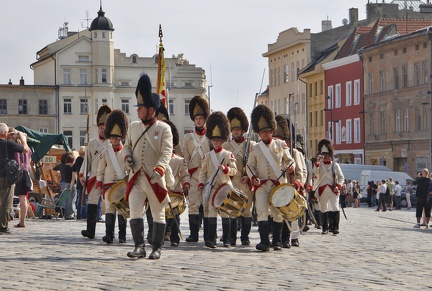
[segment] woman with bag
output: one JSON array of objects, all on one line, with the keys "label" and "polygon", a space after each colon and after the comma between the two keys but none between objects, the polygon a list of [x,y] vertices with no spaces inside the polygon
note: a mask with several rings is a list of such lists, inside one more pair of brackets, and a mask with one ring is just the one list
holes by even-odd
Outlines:
[{"label": "woman with bag", "polygon": [[427,229],[431,214],[431,205],[427,202],[430,190],[429,189],[430,184],[431,180],[429,178],[429,172],[427,168],[424,168],[421,173],[418,174],[417,178],[413,181],[413,185],[417,185],[416,195],[417,199],[416,206],[416,216],[417,222],[414,226],[414,228],[420,228],[420,222],[422,215],[423,209],[425,213],[425,225]]}]

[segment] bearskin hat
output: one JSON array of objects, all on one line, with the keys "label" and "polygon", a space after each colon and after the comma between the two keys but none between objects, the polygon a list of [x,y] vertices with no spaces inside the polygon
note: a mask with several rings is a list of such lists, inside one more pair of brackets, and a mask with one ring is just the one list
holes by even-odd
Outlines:
[{"label": "bearskin hat", "polygon": [[241,108],[237,107],[232,107],[227,113],[227,117],[230,123],[230,125],[231,129],[238,128],[239,128],[244,131],[248,131],[249,126],[249,122],[244,112]]},{"label": "bearskin hat", "polygon": [[331,143],[330,140],[326,139],[323,139],[319,141],[318,146],[318,153],[322,154],[324,153],[328,153],[332,156],[333,156],[333,152],[334,148]]},{"label": "bearskin hat", "polygon": [[105,105],[103,105],[98,109],[97,118],[97,125],[105,124],[108,116],[112,111],[112,110],[109,106]]},{"label": "bearskin hat", "polygon": [[225,141],[227,141],[230,133],[230,128],[228,119],[224,113],[220,111],[215,111],[209,116],[206,122],[206,128],[207,126],[206,134],[207,138],[211,139],[214,138],[220,138]]},{"label": "bearskin hat", "polygon": [[152,88],[151,82],[149,77],[146,73],[140,77],[140,78],[137,85],[135,93],[137,100],[137,105],[134,106],[145,106],[145,107],[158,109],[159,108],[161,103],[159,95],[151,92]]},{"label": "bearskin hat", "polygon": [[195,116],[200,115],[204,116],[205,119],[207,119],[209,115],[209,106],[207,100],[200,96],[196,96],[194,97],[193,97],[189,104],[189,112],[191,120],[194,121]]},{"label": "bearskin hat", "polygon": [[126,115],[123,111],[119,110],[113,110],[108,116],[107,120],[106,121],[105,128],[104,132],[105,138],[116,137],[123,139],[127,138],[126,137],[128,126],[128,121]]},{"label": "bearskin hat", "polygon": [[296,149],[297,149],[303,152],[304,154],[305,148],[304,139],[303,135],[299,134],[297,134],[296,138],[297,142],[296,140],[296,146],[295,144]]},{"label": "bearskin hat", "polygon": [[156,111],[156,115],[157,119],[162,121],[166,120],[170,120],[169,115],[167,108],[163,105],[161,105]]},{"label": "bearskin hat", "polygon": [[179,134],[177,129],[174,123],[171,121],[167,119],[166,119],[162,121],[166,123],[171,127],[171,131],[173,136],[173,146],[175,146],[179,144]]},{"label": "bearskin hat", "polygon": [[274,115],[270,108],[265,105],[261,104],[252,109],[251,118],[252,128],[255,133],[259,133],[260,131],[264,129],[268,129],[275,130],[276,126],[275,122]]},{"label": "bearskin hat", "polygon": [[275,118],[276,124],[276,128],[274,131],[273,136],[276,137],[280,138],[284,140],[288,138],[290,133],[290,132],[287,121],[285,117],[281,115],[277,115]]}]

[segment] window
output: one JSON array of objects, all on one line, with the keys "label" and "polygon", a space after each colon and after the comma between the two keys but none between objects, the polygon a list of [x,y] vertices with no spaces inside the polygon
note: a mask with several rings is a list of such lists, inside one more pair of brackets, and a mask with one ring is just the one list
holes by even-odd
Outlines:
[{"label": "window", "polygon": [[81,146],[85,145],[86,141],[85,143],[86,139],[86,131],[84,130],[80,130],[80,146]]},{"label": "window", "polygon": [[102,83],[107,83],[107,69],[103,69],[101,70],[102,74]]},{"label": "window", "polygon": [[85,69],[80,69],[80,84],[84,85],[87,84],[87,70]]},{"label": "window", "polygon": [[369,119],[370,121],[370,126],[369,128],[370,134],[374,134],[375,132],[375,126],[374,113],[370,113]]},{"label": "window", "polygon": [[73,138],[72,131],[68,130],[64,130],[66,131],[63,131],[63,133],[65,136],[67,140],[68,144],[71,147],[69,148],[73,148]]},{"label": "window", "polygon": [[355,118],[354,121],[354,143],[360,143],[361,139],[361,131],[360,122],[360,118]]},{"label": "window", "polygon": [[102,38],[105,38],[106,36],[105,32],[102,32]]},{"label": "window", "polygon": [[402,88],[407,88],[408,86],[408,70],[406,66],[403,66],[402,69]]},{"label": "window", "polygon": [[347,144],[351,144],[352,142],[352,121],[353,120],[349,119],[347,120],[346,121],[345,136],[345,140]]},{"label": "window", "polygon": [[48,133],[48,129],[46,128],[41,128],[40,127],[39,132],[45,133]]},{"label": "window", "polygon": [[94,32],[94,38],[97,38],[97,32]]},{"label": "window", "polygon": [[369,73],[368,76],[369,91],[368,92],[369,94],[373,94],[373,85],[374,87],[373,73]]},{"label": "window", "polygon": [[346,106],[351,106],[352,102],[352,82],[350,81],[348,82],[346,82]]},{"label": "window", "polygon": [[428,74],[428,66],[427,62],[422,62],[422,73],[421,84],[424,84],[428,82],[426,81],[430,78]]},{"label": "window", "polygon": [[384,111],[383,111],[381,112],[380,113],[380,132],[382,133],[386,133],[386,115]]},{"label": "window", "polygon": [[393,71],[394,85],[394,89],[397,90],[398,90],[400,85],[399,84],[399,68],[394,68]]},{"label": "window", "polygon": [[137,63],[137,57],[136,56],[132,56],[132,63],[135,64]]},{"label": "window", "polygon": [[289,79],[289,69],[288,65],[284,65],[284,83],[288,83]]},{"label": "window", "polygon": [[428,107],[423,107],[423,127],[424,129],[428,129],[429,127],[429,113],[430,111]]},{"label": "window", "polygon": [[87,100],[86,98],[80,98],[80,114],[87,114],[88,111]]},{"label": "window", "polygon": [[28,114],[27,107],[27,100],[23,99],[24,100],[19,100],[18,105],[18,114]]},{"label": "window", "polygon": [[109,105],[107,104],[108,102],[106,98],[103,98],[102,101],[102,105]]},{"label": "window", "polygon": [[71,99],[64,99],[64,103],[63,108],[64,106],[64,111],[62,111],[66,114],[71,114],[72,112],[72,103]]},{"label": "window", "polygon": [[7,99],[0,99],[0,114],[7,114]]},{"label": "window", "polygon": [[395,110],[395,130],[396,132],[400,132],[400,110]]},{"label": "window", "polygon": [[404,111],[404,126],[403,130],[406,131],[410,130],[409,129],[409,116],[408,112],[409,114],[408,108],[405,108]]},{"label": "window", "polygon": [[415,129],[416,131],[420,131],[421,130],[422,122],[422,116],[420,110],[421,109],[417,107],[416,109],[415,107]]},{"label": "window", "polygon": [[127,114],[131,113],[129,111],[129,100],[127,99],[122,99],[121,101],[121,105],[122,111],[126,113]]},{"label": "window", "polygon": [[291,65],[291,81],[295,81],[295,65],[293,62]]},{"label": "window", "polygon": [[39,113],[40,115],[44,115],[48,114],[48,101],[46,100],[39,100]]},{"label": "window", "polygon": [[169,114],[172,114],[170,115],[174,114],[174,99],[169,99],[168,102],[168,110]]},{"label": "window", "polygon": [[333,122],[335,127],[336,133],[336,144],[341,144],[341,122]]},{"label": "window", "polygon": [[320,80],[319,90],[320,88],[319,94],[322,95],[323,93],[323,89],[324,85],[323,84],[323,80]]},{"label": "window", "polygon": [[419,63],[415,64],[414,65],[414,82],[415,86],[420,86],[418,85],[422,84],[421,79],[421,64]]},{"label": "window", "polygon": [[281,81],[280,72],[280,67],[278,67],[277,70],[277,85],[280,85],[280,79]]},{"label": "window", "polygon": [[327,109],[332,109],[333,105],[333,86],[329,86],[328,89],[328,97],[331,97],[327,99]]},{"label": "window", "polygon": [[314,82],[314,96],[318,95],[318,83],[316,82]]},{"label": "window", "polygon": [[384,92],[385,90],[385,73],[384,71],[380,71],[379,73],[380,81],[380,92]]},{"label": "window", "polygon": [[98,75],[99,77],[98,70],[99,69],[95,69],[95,82],[98,83],[99,81],[99,80],[98,77],[99,79]]},{"label": "window", "polygon": [[89,62],[89,56],[83,55],[79,55],[78,57],[78,61],[81,62]]},{"label": "window", "polygon": [[341,84],[336,84],[335,89],[335,106],[336,108],[340,108],[341,106]]},{"label": "window", "polygon": [[71,84],[71,76],[70,69],[63,69],[63,83],[66,84]]},{"label": "window", "polygon": [[360,80],[358,79],[356,80],[354,80],[354,105],[356,105],[360,104]]},{"label": "window", "polygon": [[333,143],[333,133],[332,122],[330,121],[328,121],[328,137]]},{"label": "window", "polygon": [[190,99],[188,99],[184,101],[184,113],[185,115],[189,115],[189,107]]},{"label": "window", "polygon": [[269,83],[272,88],[273,85],[273,71],[274,70],[270,69],[269,77],[270,77]]}]

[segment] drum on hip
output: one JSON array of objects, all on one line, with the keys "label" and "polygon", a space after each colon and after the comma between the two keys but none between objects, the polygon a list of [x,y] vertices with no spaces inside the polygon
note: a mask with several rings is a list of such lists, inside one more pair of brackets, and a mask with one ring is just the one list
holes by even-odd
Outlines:
[{"label": "drum on hip", "polygon": [[130,211],[129,204],[125,199],[127,184],[125,180],[120,180],[114,184],[107,190],[106,195],[108,201],[114,205],[118,211],[123,217],[128,218],[130,217]]},{"label": "drum on hip", "polygon": [[285,220],[292,222],[296,220],[304,214],[308,207],[306,199],[297,192],[293,185],[284,183],[285,184],[281,184],[274,188],[270,195],[270,204],[277,208]]},{"label": "drum on hip", "polygon": [[165,207],[165,214],[167,219],[169,219],[173,218],[173,212],[175,216],[176,215],[180,215],[184,212],[186,208],[185,199],[184,195],[183,195],[179,193],[169,192],[169,197],[171,202],[172,212],[171,211],[170,207],[168,206]]},{"label": "drum on hip", "polygon": [[221,211],[227,214],[233,218],[237,217],[241,215],[245,209],[246,205],[248,201],[247,195],[245,193],[229,184],[224,183],[216,190],[212,197],[212,206]]}]

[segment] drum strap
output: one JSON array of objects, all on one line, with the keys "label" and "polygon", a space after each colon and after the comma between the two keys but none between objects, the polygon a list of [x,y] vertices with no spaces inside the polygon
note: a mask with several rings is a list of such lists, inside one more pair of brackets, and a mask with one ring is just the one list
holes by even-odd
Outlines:
[{"label": "drum strap", "polygon": [[[217,170],[220,164],[220,161],[218,159],[214,150],[212,150],[211,152],[210,150],[210,155],[212,162],[213,165],[215,169],[214,168],[214,173],[212,177],[212,179],[215,174],[216,176],[216,172],[218,172],[219,177],[223,182],[223,173],[220,171],[218,171]],[[210,179],[209,182],[211,181]]]},{"label": "drum strap", "polygon": [[260,141],[258,144],[265,157],[269,163],[273,170],[276,176],[277,177],[279,177],[281,175],[281,171],[275,160],[267,147],[263,142],[264,141]]},{"label": "drum strap", "polygon": [[[240,154],[242,158],[244,155],[244,149],[240,146],[242,145],[237,144],[234,140],[232,141],[231,142],[232,146],[234,150],[233,153],[233,154],[236,158],[238,154]],[[245,142],[244,144],[246,144]]]},{"label": "drum strap", "polygon": [[193,132],[192,135],[192,139],[195,146],[195,148],[191,156],[191,161],[197,153],[200,155],[201,159],[204,157],[204,152],[203,154],[202,146],[207,139],[208,138],[204,135],[199,142],[197,138],[195,132]]},{"label": "drum strap", "polygon": [[119,162],[113,149],[112,146],[108,146],[107,148],[108,154],[113,166],[118,178],[122,180],[125,176],[125,174],[121,169]]}]

